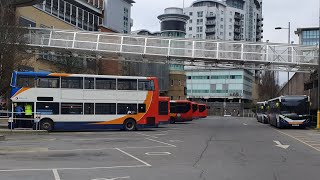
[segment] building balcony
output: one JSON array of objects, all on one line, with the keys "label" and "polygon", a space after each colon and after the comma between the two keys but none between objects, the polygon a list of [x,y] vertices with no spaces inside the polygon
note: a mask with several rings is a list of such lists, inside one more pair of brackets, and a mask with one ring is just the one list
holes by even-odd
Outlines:
[{"label": "building balcony", "polygon": [[216,24],[216,22],[214,21],[207,21],[206,24],[208,26],[215,26]]},{"label": "building balcony", "polygon": [[206,17],[209,18],[214,18],[215,20],[216,17],[215,13],[214,15],[207,14]]},{"label": "building balcony", "polygon": [[237,21],[235,21],[234,25],[237,26],[241,26],[241,22]]},{"label": "building balcony", "polygon": [[243,19],[244,16],[240,14],[235,14],[234,18],[237,19],[241,19],[239,20]]},{"label": "building balcony", "polygon": [[239,28],[235,28],[234,31],[236,33],[241,33],[241,29]]},{"label": "building balcony", "polygon": [[239,35],[235,35],[234,38],[234,40],[239,41],[241,40],[241,36]]},{"label": "building balcony", "polygon": [[205,32],[208,33],[215,33],[215,28],[208,28],[208,30],[207,28]]}]

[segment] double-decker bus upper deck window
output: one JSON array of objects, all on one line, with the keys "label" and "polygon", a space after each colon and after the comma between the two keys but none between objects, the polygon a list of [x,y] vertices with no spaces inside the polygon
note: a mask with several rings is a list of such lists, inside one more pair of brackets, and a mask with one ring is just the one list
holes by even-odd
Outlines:
[{"label": "double-decker bus upper deck window", "polygon": [[207,108],[203,105],[199,105],[199,112],[204,112],[206,109]]},{"label": "double-decker bus upper deck window", "polygon": [[17,81],[17,85],[15,86],[20,87],[35,87],[35,78],[33,77],[22,76],[18,76]]},{"label": "double-decker bus upper deck window", "polygon": [[83,89],[83,78],[81,77],[62,77],[61,80],[61,88],[79,89]]},{"label": "double-decker bus upper deck window", "polygon": [[88,115],[93,114],[94,114],[94,103],[85,103],[84,106],[84,114]]},{"label": "double-decker bus upper deck window", "polygon": [[84,79],[85,89],[94,89],[94,78],[90,78],[87,77]]},{"label": "double-decker bus upper deck window", "polygon": [[38,78],[37,83],[37,87],[42,88],[59,88],[60,86],[60,79],[55,77],[56,78],[44,77],[42,78]]},{"label": "double-decker bus upper deck window", "polygon": [[116,79],[104,78],[96,78],[96,89],[101,89],[116,90]]},{"label": "double-decker bus upper deck window", "polygon": [[118,90],[137,90],[137,80],[135,79],[118,79]]},{"label": "double-decker bus upper deck window", "polygon": [[138,80],[138,90],[145,91],[153,91],[155,89],[153,80]]},{"label": "double-decker bus upper deck window", "polygon": [[197,111],[198,107],[197,104],[192,104],[192,110],[193,112]]}]

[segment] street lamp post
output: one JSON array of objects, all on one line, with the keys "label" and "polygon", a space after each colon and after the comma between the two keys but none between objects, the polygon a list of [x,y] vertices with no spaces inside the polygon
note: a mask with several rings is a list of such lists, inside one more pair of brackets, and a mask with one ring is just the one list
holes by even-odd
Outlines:
[{"label": "street lamp post", "polygon": [[317,128],[320,129],[320,13],[319,15],[319,34],[318,32],[319,37],[317,38],[319,38],[318,47],[318,105],[317,120]]},{"label": "street lamp post", "polygon": [[[288,44],[291,44],[291,24],[292,23],[288,22],[288,28],[278,27],[275,28],[275,30],[287,29],[288,31]],[[288,69],[288,95],[290,95],[290,88],[289,84],[290,78],[290,73]],[[289,59],[289,48],[288,50],[288,61]]]}]

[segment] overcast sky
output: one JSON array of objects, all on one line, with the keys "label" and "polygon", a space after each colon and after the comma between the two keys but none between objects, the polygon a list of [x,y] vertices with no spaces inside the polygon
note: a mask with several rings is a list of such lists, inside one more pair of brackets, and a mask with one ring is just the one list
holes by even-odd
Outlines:
[{"label": "overcast sky", "polygon": [[[270,40],[270,42],[274,42],[285,43],[288,41],[288,30],[274,30],[275,27],[280,26],[287,27],[290,20],[292,27],[291,36],[293,41],[298,44],[298,39],[294,32],[296,28],[303,27],[315,27],[319,26],[319,0],[263,0],[263,8],[264,26],[263,41]],[[133,30],[142,29],[147,29],[151,31],[159,31],[160,29],[159,21],[157,18],[157,16],[163,13],[166,7],[183,7],[183,0],[134,0],[137,2],[133,5],[132,12],[132,17],[134,21],[134,25]],[[185,6],[190,6],[193,0],[185,0]]]}]

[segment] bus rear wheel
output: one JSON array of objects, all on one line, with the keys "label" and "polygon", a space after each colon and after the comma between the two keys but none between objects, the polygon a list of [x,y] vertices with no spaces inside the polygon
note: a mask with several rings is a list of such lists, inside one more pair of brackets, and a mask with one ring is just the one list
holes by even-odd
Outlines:
[{"label": "bus rear wheel", "polygon": [[124,130],[129,131],[133,131],[137,129],[136,122],[134,119],[129,119],[125,120],[125,121],[123,125],[124,125]]},{"label": "bus rear wheel", "polygon": [[45,130],[49,131],[49,132],[53,130],[54,126],[54,124],[52,120],[50,119],[44,119],[40,121],[40,128],[41,130]]}]

